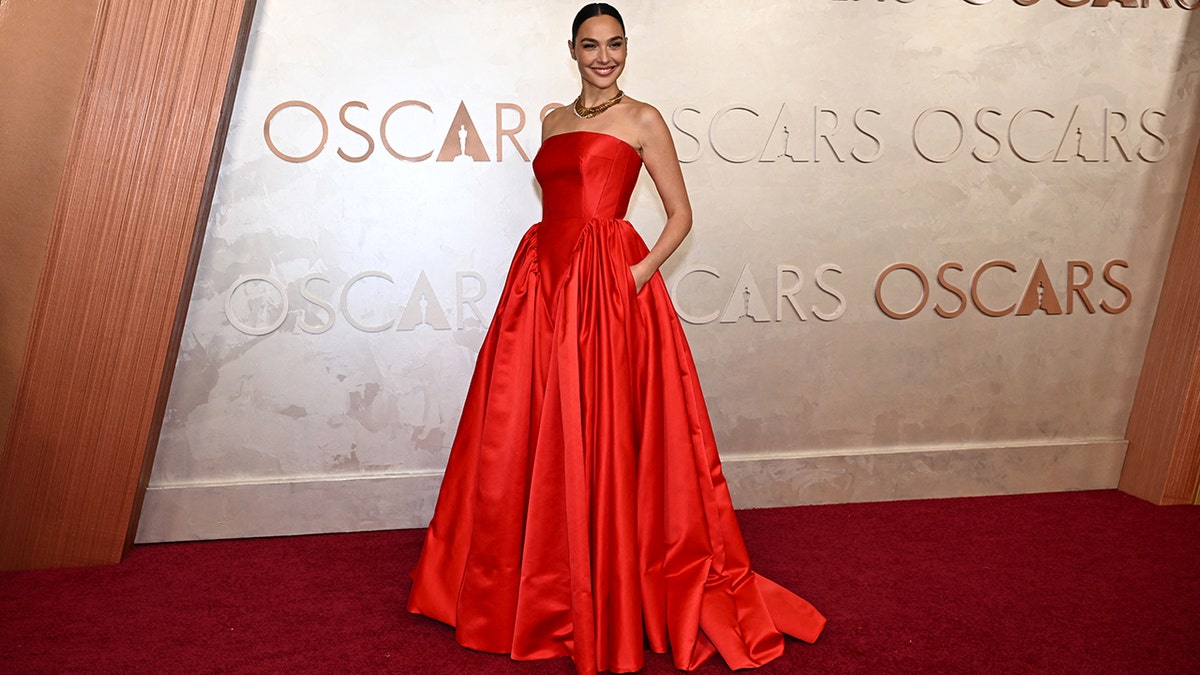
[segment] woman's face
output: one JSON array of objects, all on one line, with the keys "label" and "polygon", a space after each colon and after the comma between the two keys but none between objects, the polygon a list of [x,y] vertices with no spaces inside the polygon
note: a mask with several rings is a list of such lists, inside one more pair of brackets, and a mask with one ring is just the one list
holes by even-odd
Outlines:
[{"label": "woman's face", "polygon": [[612,17],[606,15],[587,19],[580,27],[571,47],[572,58],[576,60],[583,80],[599,89],[605,89],[614,85],[623,70],[626,54],[626,41],[620,23]]}]

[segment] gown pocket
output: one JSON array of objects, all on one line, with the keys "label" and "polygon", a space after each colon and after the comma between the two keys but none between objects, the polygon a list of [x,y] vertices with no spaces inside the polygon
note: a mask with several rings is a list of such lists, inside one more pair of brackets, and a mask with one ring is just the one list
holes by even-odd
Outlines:
[{"label": "gown pocket", "polygon": [[637,296],[640,292],[636,285],[636,281],[633,274],[631,267],[625,265],[625,275],[627,287],[629,291],[632,295]]}]

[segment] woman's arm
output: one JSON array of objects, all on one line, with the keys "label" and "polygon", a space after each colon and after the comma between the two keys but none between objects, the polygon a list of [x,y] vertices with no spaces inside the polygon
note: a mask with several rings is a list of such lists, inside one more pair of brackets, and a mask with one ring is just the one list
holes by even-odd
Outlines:
[{"label": "woman's arm", "polygon": [[690,231],[692,224],[692,211],[681,169],[670,132],[660,113],[652,106],[646,105],[639,115],[639,134],[643,162],[654,183],[665,210],[667,219],[662,231],[646,257],[630,267],[638,291],[679,246]]}]

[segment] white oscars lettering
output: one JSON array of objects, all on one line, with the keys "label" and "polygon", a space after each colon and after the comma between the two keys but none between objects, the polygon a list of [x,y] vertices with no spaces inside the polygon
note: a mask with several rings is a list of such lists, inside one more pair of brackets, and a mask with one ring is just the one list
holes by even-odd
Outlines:
[{"label": "white oscars lettering", "polygon": [[[668,290],[676,302],[678,317],[687,323],[702,325],[717,322],[721,324],[736,324],[746,317],[753,323],[781,323],[791,313],[801,322],[807,321],[798,296],[804,288],[804,276],[800,267],[789,264],[780,264],[775,266],[775,314],[773,318],[763,294],[747,263],[743,265],[735,282],[728,290],[720,292],[725,301],[721,309],[698,315],[680,307],[681,304],[690,307],[694,298],[699,295],[694,284],[684,284],[692,275],[701,274],[720,280],[722,276],[716,267],[704,264],[693,264],[680,271],[668,283]],[[817,304],[810,305],[810,311],[822,321],[834,321],[845,313],[847,302],[846,297],[832,285],[826,275],[832,272],[841,274],[842,270],[837,264],[819,265],[813,277],[818,292],[835,300],[837,304],[832,310],[824,311]]]},{"label": "white oscars lettering", "polygon": [[1099,157],[1090,156],[1089,149],[1084,147],[1088,135],[1083,123],[1078,120],[1080,108],[1077,104],[1072,112],[1053,156],[1053,162],[1067,162],[1073,157],[1079,157],[1085,162],[1094,162],[1099,161]]},{"label": "white oscars lettering", "polygon": [[419,325],[428,324],[436,330],[449,330],[451,326],[442,307],[437,301],[435,292],[424,271],[422,271],[399,319],[397,330],[409,331],[416,329]]},{"label": "white oscars lettering", "polygon": [[[844,114],[834,107],[812,106],[811,114],[797,115],[786,101],[777,108],[769,128],[760,120],[763,116],[756,108],[745,105],[730,105],[720,108],[706,122],[703,110],[695,105],[683,105],[675,108],[670,116],[672,128],[685,139],[678,152],[681,163],[696,162],[708,148],[721,160],[735,164],[745,164],[753,161],[766,162],[818,163],[827,157],[842,164],[848,156],[859,163],[871,163],[881,158],[885,146],[882,135],[870,128],[872,121],[883,115],[878,109],[860,106],[851,114]],[[746,140],[761,137],[761,142]]]},{"label": "white oscars lettering", "polygon": [[390,329],[394,321],[390,319],[387,323],[373,326],[365,324],[355,318],[351,311],[348,299],[351,291],[356,284],[365,279],[374,278],[382,279],[390,284],[394,282],[391,276],[384,272],[376,271],[364,271],[352,277],[344,286],[340,297],[340,303],[343,316],[351,326],[361,331],[368,332],[381,332]]},{"label": "white oscars lettering", "polygon": [[845,313],[847,305],[846,297],[839,291],[831,286],[826,278],[828,272],[843,273],[842,268],[835,264],[827,263],[819,266],[814,275],[814,279],[817,286],[822,292],[836,300],[837,304],[831,312],[824,312],[815,305],[811,307],[813,313],[818,319],[828,322],[835,321]]},{"label": "white oscars lettering", "polygon": [[[1144,9],[1158,7],[1164,9],[1180,8],[1186,10],[1193,10],[1200,6],[1200,0],[1064,0],[1056,0],[1059,5],[1070,8],[1086,7],[1101,8],[1106,8],[1113,4],[1130,9]],[[1015,4],[1025,7],[1037,4],[1040,0],[1014,0]],[[979,5],[986,4],[992,0],[965,0],[968,4]]]},{"label": "white oscars lettering", "polygon": [[855,129],[864,136],[872,141],[876,147],[874,153],[863,156],[859,156],[859,149],[857,145],[851,148],[851,156],[857,161],[861,163],[871,163],[877,161],[883,154],[885,147],[884,142],[881,137],[875,135],[866,130],[864,117],[868,114],[878,117],[882,115],[879,111],[871,108],[860,108],[855,111],[853,118],[853,122]]},{"label": "white oscars lettering", "polygon": [[[464,330],[465,308],[469,308],[481,325],[486,326],[485,316],[476,303],[486,295],[487,285],[483,276],[475,272],[461,272],[456,273],[457,319],[457,329]],[[476,292],[468,295],[463,282],[468,279],[472,279],[476,284]]]},{"label": "white oscars lettering", "polygon": [[[283,284],[271,277],[264,275],[241,275],[226,295],[224,306],[226,317],[235,328],[248,335],[259,336],[268,334],[279,328],[285,320],[289,310],[289,304],[286,289]],[[264,302],[261,292],[257,298],[251,296],[247,303],[251,308],[251,313],[258,314],[260,319],[265,310],[277,305],[278,317],[265,324],[258,327],[242,321],[237,317],[233,307],[235,294],[240,289],[254,282],[260,282],[268,284],[275,292],[275,302]],[[254,311],[257,304],[258,310]],[[253,292],[247,291],[248,295]]]},{"label": "white oscars lettering", "polygon": [[[962,148],[965,137],[965,131],[962,122],[955,113],[944,108],[930,108],[921,112],[915,120],[913,128],[913,143],[918,153],[925,159],[931,162],[940,163],[947,162],[957,157]],[[952,149],[947,153],[939,155],[932,154],[928,149],[924,148],[921,139],[921,130],[926,121],[934,115],[939,113],[946,115],[954,122],[956,130]]]},{"label": "white oscars lettering", "polygon": [[932,163],[946,163],[958,158],[969,148],[968,156],[982,163],[995,162],[1007,153],[1024,162],[1033,163],[1081,161],[1085,163],[1140,160],[1149,163],[1163,161],[1171,147],[1162,127],[1166,113],[1150,107],[1133,116],[1121,110],[1074,105],[1068,114],[1033,106],[1022,107],[1010,116],[998,107],[990,106],[979,107],[972,116],[973,124],[968,127],[960,113],[950,108],[936,107],[924,109],[915,118],[912,133],[913,147],[921,158]]},{"label": "white oscars lettering", "polygon": [[[803,289],[803,273],[800,268],[793,265],[776,265],[776,317],[782,318],[784,314],[784,305],[785,301],[792,309],[800,321],[807,321],[806,317],[795,296]],[[790,286],[784,287],[785,279],[789,275],[794,277],[794,281]]]},{"label": "white oscars lettering", "polygon": [[[840,163],[844,162],[837,149],[837,148],[829,138],[837,133],[841,126],[839,117],[836,111],[824,108],[815,108],[814,112],[813,137],[813,145],[814,151],[813,162],[819,161],[818,148],[823,140],[825,145],[831,151],[835,159]],[[821,120],[831,121],[831,124],[822,125]]]},{"label": "white oscars lettering", "polygon": [[734,323],[743,317],[748,317],[757,322],[770,322],[772,318],[750,271],[748,264],[744,265],[734,286],[734,290],[730,295],[720,315],[720,322],[725,323]]},{"label": "white oscars lettering", "polygon": [[[1166,158],[1170,147],[1169,142],[1160,128],[1154,128],[1151,120],[1164,121],[1166,116],[1164,112],[1152,109],[1145,109],[1140,118],[1141,129],[1149,136],[1154,139],[1159,147],[1159,151],[1152,156],[1147,156],[1140,144],[1137,153],[1142,160],[1151,163],[1159,162]],[[1200,6],[1199,0],[1196,6]]]},{"label": "white oscars lettering", "polygon": [[[452,325],[425,270],[419,272],[409,297],[398,316],[379,323],[370,323],[368,316],[386,315],[389,311],[369,302],[370,298],[380,296],[378,290],[364,287],[373,278],[394,287],[394,279],[390,274],[377,270],[368,270],[352,275],[338,291],[328,274],[316,272],[308,274],[295,283],[295,291],[304,302],[296,324],[303,333],[315,335],[325,333],[333,328],[339,314],[354,329],[371,334],[391,330],[410,332],[426,325],[435,330],[450,330]],[[273,333],[281,327],[291,309],[288,287],[281,281],[267,274],[242,275],[225,294],[224,313],[230,325],[245,335],[261,336]],[[456,328],[462,330],[467,329],[470,315],[482,327],[487,327],[487,317],[479,305],[486,295],[487,285],[483,276],[476,271],[457,271],[456,276]],[[336,306],[332,299],[335,294],[338,299]]]},{"label": "white oscars lettering", "polygon": [[698,273],[707,274],[717,279],[721,276],[716,269],[708,265],[696,264],[688,267],[678,274],[669,282],[668,287],[671,296],[676,299],[677,313],[682,320],[694,324],[708,324],[720,318],[720,310],[715,310],[708,314],[697,316],[678,308],[682,284],[690,275]]},{"label": "white oscars lettering", "polygon": [[739,105],[731,105],[721,109],[715,114],[709,127],[708,140],[715,153],[727,162],[736,163],[743,163],[751,161],[756,158],[756,153],[740,155],[735,155],[727,149],[723,149],[717,139],[717,134],[720,123],[728,113],[736,111],[746,112],[757,118],[759,114],[751,108]]},{"label": "white oscars lettering", "polygon": [[672,127],[691,140],[695,145],[694,151],[687,153],[677,149],[678,158],[681,163],[689,163],[694,162],[700,158],[703,152],[703,144],[699,137],[688,130],[681,120],[683,113],[691,113],[697,115],[701,115],[700,109],[690,106],[680,106],[672,111],[671,118]]},{"label": "white oscars lettering", "polygon": [[326,283],[331,283],[329,277],[320,273],[311,273],[302,278],[299,284],[299,288],[302,298],[323,311],[326,317],[324,322],[314,325],[309,323],[305,317],[298,322],[299,327],[304,331],[311,334],[320,334],[329,330],[334,324],[336,316],[336,311],[332,304],[313,293],[309,286],[312,281],[320,280]]},{"label": "white oscars lettering", "polygon": [[[1116,4],[1122,7],[1131,9],[1159,7],[1166,9],[1176,7],[1186,10],[1192,10],[1200,6],[1200,0],[1157,0],[1157,4],[1152,0],[1056,0],[1059,5],[1070,8],[1081,7],[1107,7],[1111,4]],[[1014,0],[1015,4],[1025,7],[1037,4],[1040,0]],[[979,6],[989,3],[993,0],[964,0],[969,4]],[[911,0],[897,0],[902,2]]]},{"label": "white oscars lettering", "polygon": [[1019,123],[1028,115],[1037,114],[1043,115],[1051,120],[1055,118],[1053,114],[1045,110],[1037,108],[1023,108],[1014,115],[1008,126],[1008,143],[1010,148],[1015,156],[1024,161],[1032,163],[1038,163],[1046,161],[1050,159],[1054,156],[1054,150],[1050,149],[1041,155],[1035,157],[1030,154],[1023,153],[1018,147],[1015,137],[1015,129]]},{"label": "white oscars lettering", "polygon": [[983,135],[988,138],[990,143],[995,143],[995,149],[989,154],[980,152],[980,148],[976,145],[972,150],[972,156],[977,160],[983,163],[991,163],[1000,157],[1004,149],[1003,132],[985,127],[985,116],[993,116],[1003,118],[1000,110],[990,107],[984,107],[977,110],[974,119],[976,129]]}]

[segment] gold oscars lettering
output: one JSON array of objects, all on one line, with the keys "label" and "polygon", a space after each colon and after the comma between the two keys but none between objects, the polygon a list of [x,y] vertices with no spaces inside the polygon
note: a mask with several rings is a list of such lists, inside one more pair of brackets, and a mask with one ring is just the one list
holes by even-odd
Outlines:
[{"label": "gold oscars lettering", "polygon": [[[935,301],[934,312],[942,318],[951,319],[960,316],[971,305],[988,317],[1028,316],[1040,311],[1047,315],[1071,315],[1081,307],[1089,314],[1095,314],[1098,309],[1108,314],[1120,314],[1130,307],[1133,297],[1129,288],[1118,276],[1117,269],[1127,270],[1130,264],[1122,259],[1112,259],[1102,264],[1099,274],[1090,262],[1083,260],[1068,260],[1057,268],[1065,273],[1065,283],[1056,287],[1043,260],[1039,258],[1031,265],[1020,266],[1008,260],[993,259],[979,265],[968,275],[963,263],[955,261],[944,262],[937,268],[935,279],[942,296]],[[879,272],[874,288],[876,304],[882,312],[893,319],[902,320],[916,316],[926,307],[934,292],[929,276],[917,265],[907,262],[896,262]],[[1002,300],[984,296],[981,290],[985,276],[1003,274],[1026,279],[1020,291]],[[895,297],[897,287],[905,298],[912,298],[912,284],[903,280],[904,275],[917,281],[916,300],[906,309]],[[885,292],[885,285],[894,289],[891,293]],[[1098,275],[1104,284],[1095,284]],[[1097,293],[1107,294],[1098,299]],[[900,271],[908,274],[897,276]]]},{"label": "gold oscars lettering", "polygon": [[[332,132],[326,115],[314,104],[301,100],[288,100],[277,105],[264,117],[263,139],[273,155],[287,162],[300,163],[311,161],[323,153],[332,133],[339,135],[337,154],[344,161],[356,163],[368,160],[378,150],[377,140],[387,154],[398,161],[422,162],[435,157],[438,162],[470,161],[492,162],[484,138],[464,101],[460,101],[451,120],[445,127],[440,144],[419,131],[432,124],[440,130],[439,116],[431,104],[418,100],[403,100],[390,105],[376,118],[369,104],[357,100],[346,102],[339,108],[337,116],[339,128]],[[530,161],[530,156],[516,136],[526,128],[527,116],[524,108],[516,103],[498,102],[494,104],[494,162],[504,161],[506,144],[524,161]],[[551,103],[541,107],[539,119],[561,104]],[[282,123],[293,133],[281,132],[275,127]]]}]

